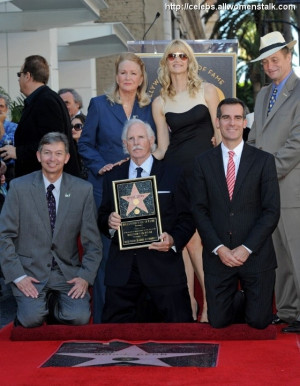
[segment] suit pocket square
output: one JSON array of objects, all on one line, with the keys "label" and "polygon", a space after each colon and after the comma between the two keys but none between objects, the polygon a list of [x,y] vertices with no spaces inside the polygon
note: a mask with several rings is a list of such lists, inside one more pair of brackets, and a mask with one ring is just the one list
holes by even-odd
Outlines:
[{"label": "suit pocket square", "polygon": [[159,191],[156,193],[161,194],[169,194],[172,192],[170,191]]}]

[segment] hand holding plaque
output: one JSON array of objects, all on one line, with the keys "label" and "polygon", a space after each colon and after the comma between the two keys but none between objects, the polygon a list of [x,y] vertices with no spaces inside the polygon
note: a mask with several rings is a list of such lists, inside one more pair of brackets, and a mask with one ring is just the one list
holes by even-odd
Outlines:
[{"label": "hand holding plaque", "polygon": [[113,181],[113,187],[115,207],[116,212],[121,216],[121,225],[118,231],[120,249],[129,249],[145,247],[149,246],[152,242],[159,241],[159,237],[162,232],[156,182],[155,176],[149,176],[151,177]]}]

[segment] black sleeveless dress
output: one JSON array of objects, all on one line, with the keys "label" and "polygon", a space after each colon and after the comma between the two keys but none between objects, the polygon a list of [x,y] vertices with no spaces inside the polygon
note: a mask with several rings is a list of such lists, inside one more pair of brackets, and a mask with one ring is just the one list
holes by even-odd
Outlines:
[{"label": "black sleeveless dress", "polygon": [[182,167],[189,176],[193,172],[194,158],[201,153],[213,147],[211,140],[214,135],[214,131],[209,111],[207,107],[203,104],[199,104],[185,112],[181,113],[167,112],[165,115],[167,123],[170,129],[170,143],[165,155],[165,162]]}]

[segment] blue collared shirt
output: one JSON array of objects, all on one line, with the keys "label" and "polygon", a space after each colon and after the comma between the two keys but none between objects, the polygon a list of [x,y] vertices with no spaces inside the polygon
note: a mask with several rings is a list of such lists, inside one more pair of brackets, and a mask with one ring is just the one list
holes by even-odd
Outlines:
[{"label": "blue collared shirt", "polygon": [[288,79],[291,75],[294,72],[292,71],[287,75],[286,79],[285,77],[277,86],[273,81],[272,86],[270,97],[271,95],[272,94],[275,87],[277,88],[277,92],[275,98],[276,101],[280,93]]}]

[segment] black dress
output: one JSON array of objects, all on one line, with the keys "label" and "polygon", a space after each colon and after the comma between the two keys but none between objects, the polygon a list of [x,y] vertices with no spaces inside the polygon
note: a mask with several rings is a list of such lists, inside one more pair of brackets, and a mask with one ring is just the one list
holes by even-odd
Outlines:
[{"label": "black dress", "polygon": [[165,114],[167,123],[170,129],[170,143],[165,155],[165,161],[174,165],[181,166],[188,174],[192,173],[194,162],[194,158],[201,153],[213,147],[211,140],[214,135],[214,131],[209,111],[205,105],[201,104],[198,104],[186,112],[179,113],[169,112]]}]

